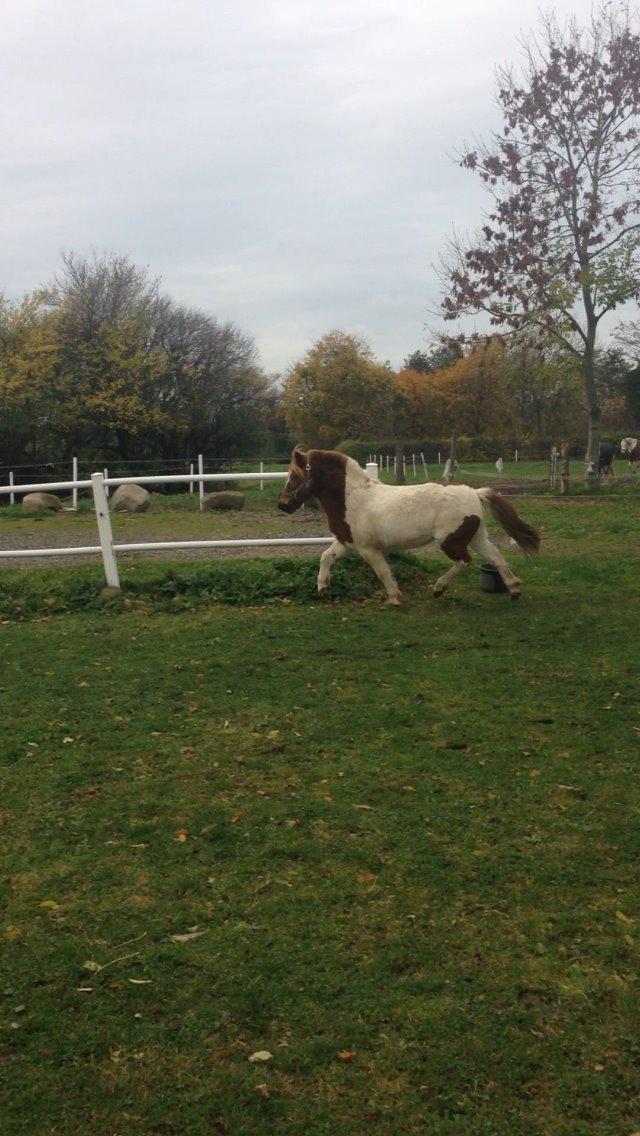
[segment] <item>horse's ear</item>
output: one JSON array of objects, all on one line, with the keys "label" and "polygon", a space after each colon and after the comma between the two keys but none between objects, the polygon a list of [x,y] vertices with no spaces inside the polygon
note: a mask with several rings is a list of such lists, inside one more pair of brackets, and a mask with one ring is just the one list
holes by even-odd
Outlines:
[{"label": "horse's ear", "polygon": [[293,451],[292,458],[295,465],[302,470],[306,469],[308,459],[306,451],[303,450],[301,446],[296,446]]}]

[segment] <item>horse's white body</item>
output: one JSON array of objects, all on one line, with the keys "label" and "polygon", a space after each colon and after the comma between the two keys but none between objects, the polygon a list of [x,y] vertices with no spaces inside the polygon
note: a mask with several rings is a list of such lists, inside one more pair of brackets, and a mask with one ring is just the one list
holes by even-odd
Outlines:
[{"label": "horse's white body", "polygon": [[[322,593],[329,585],[333,563],[348,552],[354,551],[369,563],[385,586],[390,604],[399,605],[401,594],[384,554],[385,550],[413,549],[436,542],[454,562],[452,567],[437,580],[434,586],[434,596],[440,596],[471,559],[467,551],[467,544],[478,554],[495,565],[514,600],[520,593],[520,582],[498,549],[489,539],[481,501],[496,496],[493,490],[431,483],[415,486],[390,486],[371,479],[352,458],[347,458],[345,468],[345,521],[351,531],[352,541],[336,540],[321,556],[317,590]],[[466,540],[456,539],[457,534],[465,532],[465,525],[471,530]]]},{"label": "horse's white body", "polygon": [[353,535],[353,544],[358,552],[361,547],[394,550],[418,548],[434,541],[440,543],[469,516],[477,516],[483,524],[482,494],[488,491],[473,489],[467,486],[446,486],[436,483],[407,486],[386,485],[369,477],[353,459],[348,459],[345,492],[345,519]]}]

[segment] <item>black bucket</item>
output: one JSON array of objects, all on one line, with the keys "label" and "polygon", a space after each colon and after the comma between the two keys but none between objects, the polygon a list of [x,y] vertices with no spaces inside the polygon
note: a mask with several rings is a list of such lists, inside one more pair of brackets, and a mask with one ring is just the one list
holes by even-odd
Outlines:
[{"label": "black bucket", "polygon": [[479,570],[482,589],[488,592],[501,593],[506,593],[508,589],[496,567],[491,564],[487,563],[481,565]]}]

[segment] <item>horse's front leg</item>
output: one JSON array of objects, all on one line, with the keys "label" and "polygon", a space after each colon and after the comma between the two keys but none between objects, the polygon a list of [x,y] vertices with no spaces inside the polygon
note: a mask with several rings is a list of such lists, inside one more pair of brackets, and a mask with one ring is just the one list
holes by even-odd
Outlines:
[{"label": "horse's front leg", "polygon": [[390,567],[383,554],[379,550],[371,548],[357,548],[357,552],[372,568],[385,587],[388,597],[388,603],[393,606],[399,606],[401,601],[402,596],[397,583],[391,571]]},{"label": "horse's front leg", "polygon": [[346,554],[348,550],[346,546],[338,541],[334,541],[323,553],[320,559],[320,567],[317,582],[317,589],[319,594],[326,590],[331,580],[331,573],[334,563]]}]

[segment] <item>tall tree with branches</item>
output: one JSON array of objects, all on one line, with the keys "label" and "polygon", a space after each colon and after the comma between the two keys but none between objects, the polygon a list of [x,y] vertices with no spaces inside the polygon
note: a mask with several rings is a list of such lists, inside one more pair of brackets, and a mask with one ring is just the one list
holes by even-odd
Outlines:
[{"label": "tall tree with branches", "polygon": [[561,28],[553,14],[543,17],[540,34],[524,42],[524,66],[520,75],[504,68],[497,71],[498,103],[503,115],[503,130],[461,155],[460,165],[478,173],[492,196],[492,207],[480,232],[469,241],[455,235],[441,269],[446,290],[441,307],[445,319],[453,320],[469,314],[486,313],[491,324],[505,332],[536,326],[544,328],[580,363],[588,411],[587,482],[597,484],[601,415],[595,360],[600,323],[605,314],[640,293],[640,42],[635,15],[625,6],[604,4],[585,28],[573,20]]}]

